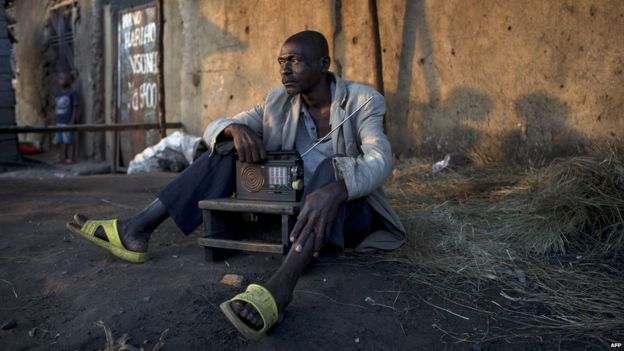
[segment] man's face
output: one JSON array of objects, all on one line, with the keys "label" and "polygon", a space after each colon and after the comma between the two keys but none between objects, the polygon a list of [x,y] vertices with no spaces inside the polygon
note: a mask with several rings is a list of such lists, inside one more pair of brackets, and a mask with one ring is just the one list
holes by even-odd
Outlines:
[{"label": "man's face", "polygon": [[280,66],[280,73],[282,78],[282,82],[286,89],[289,95],[294,95],[308,92],[319,83],[326,69],[324,69],[320,55],[314,53],[313,50],[308,50],[301,44],[294,42],[286,42],[282,47],[278,59]]}]

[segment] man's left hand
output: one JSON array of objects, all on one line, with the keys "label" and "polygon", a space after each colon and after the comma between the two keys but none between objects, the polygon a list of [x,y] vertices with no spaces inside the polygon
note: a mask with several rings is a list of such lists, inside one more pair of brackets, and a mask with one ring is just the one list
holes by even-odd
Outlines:
[{"label": "man's left hand", "polygon": [[303,251],[303,246],[310,235],[314,234],[314,256],[318,257],[319,252],[324,243],[326,235],[334,221],[341,203],[347,200],[348,194],[344,180],[339,180],[316,190],[306,196],[303,207],[297,219],[297,221],[290,235],[290,241],[294,243],[295,252],[299,253]]}]

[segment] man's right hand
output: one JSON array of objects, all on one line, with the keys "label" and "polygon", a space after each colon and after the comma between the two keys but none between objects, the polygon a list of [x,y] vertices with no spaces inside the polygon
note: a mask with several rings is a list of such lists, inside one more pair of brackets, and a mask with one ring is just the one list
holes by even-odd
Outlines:
[{"label": "man's right hand", "polygon": [[266,152],[262,141],[258,135],[250,128],[246,125],[242,124],[233,124],[228,126],[223,130],[223,134],[225,137],[233,139],[234,147],[238,154],[238,157],[241,162],[250,162],[254,163],[266,158]]}]

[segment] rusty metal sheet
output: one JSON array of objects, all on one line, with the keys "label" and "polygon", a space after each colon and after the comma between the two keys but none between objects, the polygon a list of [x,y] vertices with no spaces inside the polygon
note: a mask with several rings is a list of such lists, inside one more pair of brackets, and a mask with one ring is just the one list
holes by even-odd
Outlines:
[{"label": "rusty metal sheet", "polygon": [[[161,33],[157,4],[152,3],[119,11],[118,24],[118,95],[119,123],[139,123],[143,122],[158,123],[160,105],[158,100],[160,87],[159,56],[159,37]],[[159,139],[158,131],[134,131],[121,133],[121,151],[124,165],[135,155],[140,152],[147,146],[157,143]]]}]

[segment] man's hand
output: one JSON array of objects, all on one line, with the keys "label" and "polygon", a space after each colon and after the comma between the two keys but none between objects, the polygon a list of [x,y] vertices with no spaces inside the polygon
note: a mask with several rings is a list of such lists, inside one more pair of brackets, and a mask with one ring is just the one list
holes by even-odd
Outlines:
[{"label": "man's hand", "polygon": [[226,137],[230,137],[233,139],[234,147],[238,154],[238,157],[241,162],[250,162],[254,163],[266,158],[266,152],[262,141],[254,131],[246,125],[240,124],[231,124],[223,130],[223,135]]},{"label": "man's hand", "polygon": [[290,241],[294,243],[295,252],[302,252],[304,244],[310,235],[314,235],[314,256],[318,257],[319,252],[325,242],[325,238],[331,227],[337,214],[340,204],[347,200],[348,195],[344,180],[340,180],[329,184],[307,195],[302,209],[297,219],[297,221],[290,235]]}]

